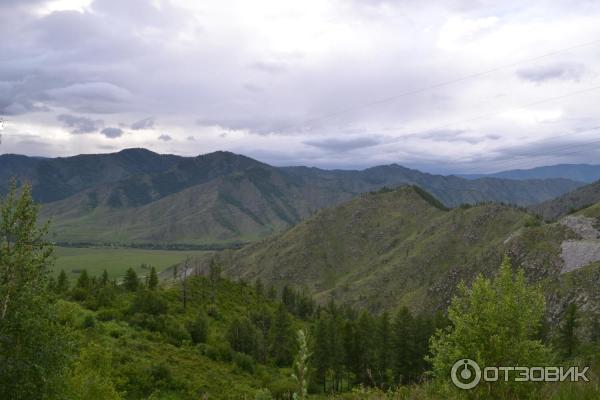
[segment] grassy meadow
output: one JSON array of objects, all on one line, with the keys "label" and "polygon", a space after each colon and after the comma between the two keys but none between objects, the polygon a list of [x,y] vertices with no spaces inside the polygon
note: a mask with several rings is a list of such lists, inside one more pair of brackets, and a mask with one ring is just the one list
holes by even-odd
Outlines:
[{"label": "grassy meadow", "polygon": [[196,256],[204,252],[199,250],[155,250],[118,247],[89,247],[83,248],[61,247],[56,246],[54,253],[56,259],[51,271],[57,274],[63,269],[69,278],[75,279],[82,270],[86,269],[91,276],[100,276],[105,268],[111,278],[121,278],[127,269],[131,267],[141,276],[145,276],[148,270],[141,268],[143,264],[154,267],[159,272],[183,260],[188,256]]}]

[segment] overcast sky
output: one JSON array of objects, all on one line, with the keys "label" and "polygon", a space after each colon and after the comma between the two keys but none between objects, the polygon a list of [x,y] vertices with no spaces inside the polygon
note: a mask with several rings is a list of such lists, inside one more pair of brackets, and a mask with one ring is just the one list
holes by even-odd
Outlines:
[{"label": "overcast sky", "polygon": [[433,172],[484,172],[569,162],[600,163],[600,2],[595,0],[535,1],[499,0],[300,0],[202,0],[0,0],[0,116],[5,119],[0,152],[47,156],[111,152],[130,147],[144,147],[162,153],[194,155],[225,149],[277,165],[305,165],[329,168],[361,168],[381,164],[397,163]]}]

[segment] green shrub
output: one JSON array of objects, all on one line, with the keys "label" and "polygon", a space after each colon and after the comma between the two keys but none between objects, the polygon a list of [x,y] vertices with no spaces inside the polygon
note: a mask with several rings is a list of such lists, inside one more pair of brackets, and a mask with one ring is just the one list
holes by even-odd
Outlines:
[{"label": "green shrub", "polygon": [[243,371],[253,374],[255,371],[255,367],[256,367],[254,359],[248,355],[243,353],[235,352],[233,355],[233,361],[236,366]]}]

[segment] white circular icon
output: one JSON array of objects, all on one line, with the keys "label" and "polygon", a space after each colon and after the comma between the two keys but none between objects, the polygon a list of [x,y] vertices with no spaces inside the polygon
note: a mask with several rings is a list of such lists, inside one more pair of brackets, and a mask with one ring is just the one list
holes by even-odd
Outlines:
[{"label": "white circular icon", "polygon": [[454,364],[451,370],[451,377],[452,381],[456,387],[466,390],[471,389],[478,385],[481,379],[481,370],[478,364],[474,361],[470,359],[461,359]]}]

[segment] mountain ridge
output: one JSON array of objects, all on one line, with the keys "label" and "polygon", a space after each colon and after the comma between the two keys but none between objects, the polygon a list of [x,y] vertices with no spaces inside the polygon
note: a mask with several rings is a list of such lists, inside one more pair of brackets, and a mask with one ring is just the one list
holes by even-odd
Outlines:
[{"label": "mountain ridge", "polygon": [[[53,238],[61,242],[91,242],[146,243],[150,242],[203,244],[251,241],[276,233],[305,219],[321,209],[336,206],[362,193],[406,185],[418,185],[441,200],[445,206],[455,207],[463,203],[500,202],[527,205],[550,199],[579,187],[580,183],[562,179],[518,181],[489,178],[474,180],[425,173],[395,164],[373,167],[362,170],[327,170],[305,167],[276,167],[236,153],[220,151],[192,157],[159,154],[138,148],[107,154],[94,154],[52,159],[40,159],[5,157],[4,164],[17,159],[0,177],[4,178],[3,186],[7,187],[11,175],[16,175],[21,182],[27,180],[33,184],[33,195],[42,205],[42,216],[54,219]],[[173,204],[180,207],[173,211]]]}]

